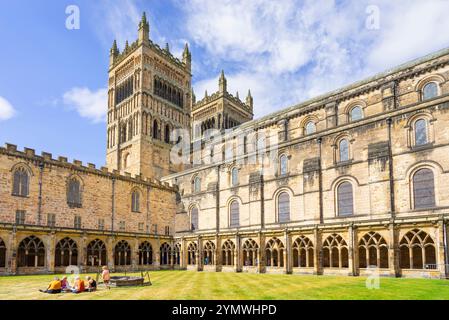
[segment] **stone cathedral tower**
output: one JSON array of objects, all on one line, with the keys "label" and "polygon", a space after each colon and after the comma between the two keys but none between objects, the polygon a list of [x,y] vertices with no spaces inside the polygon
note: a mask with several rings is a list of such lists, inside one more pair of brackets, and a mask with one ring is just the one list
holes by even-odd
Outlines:
[{"label": "stone cathedral tower", "polygon": [[107,166],[112,169],[118,170],[122,173],[139,174],[151,178],[159,178],[165,175],[183,170],[181,165],[176,166],[170,163],[170,150],[174,142],[170,140],[170,135],[173,129],[180,128],[190,130],[190,115],[192,107],[191,90],[191,54],[186,43],[181,61],[171,54],[168,43],[164,49],[151,41],[149,24],[144,13],[139,24],[137,41],[130,44],[126,43],[125,48],[120,52],[115,41],[110,51],[109,79],[108,88],[107,141]]}]

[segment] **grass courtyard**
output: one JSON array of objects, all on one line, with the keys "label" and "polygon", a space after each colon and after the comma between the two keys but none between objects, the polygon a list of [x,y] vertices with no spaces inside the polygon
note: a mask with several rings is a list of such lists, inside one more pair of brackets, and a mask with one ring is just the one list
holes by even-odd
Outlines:
[{"label": "grass courtyard", "polygon": [[366,277],[348,277],[259,274],[174,271],[156,271],[151,273],[152,286],[124,288],[112,288],[108,291],[101,284],[98,291],[93,293],[71,294],[70,293],[51,295],[38,292],[38,289],[45,289],[48,283],[53,279],[54,275],[20,276],[6,276],[0,277],[0,300],[11,299],[17,300],[24,299],[105,299],[109,300],[122,299],[201,299],[223,300],[232,299],[354,299],[449,299],[449,280],[410,279],[398,278],[380,278],[380,289],[366,289]]}]

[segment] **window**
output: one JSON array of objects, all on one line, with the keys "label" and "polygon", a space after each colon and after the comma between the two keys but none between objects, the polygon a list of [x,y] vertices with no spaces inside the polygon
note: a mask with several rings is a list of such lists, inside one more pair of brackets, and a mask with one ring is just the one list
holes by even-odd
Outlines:
[{"label": "window", "polygon": [[139,245],[139,265],[151,265],[153,261],[153,257],[152,254],[153,252],[152,247],[150,243],[146,241],[145,241]]},{"label": "window", "polygon": [[293,258],[293,267],[314,267],[314,249],[312,241],[306,237],[302,235],[296,239],[292,246]]},{"label": "window", "polygon": [[356,106],[352,108],[350,112],[350,121],[357,121],[362,119],[363,118],[363,114],[362,109],[360,106]]},{"label": "window", "polygon": [[55,266],[59,267],[63,266],[78,265],[78,253],[76,241],[67,237],[58,242],[56,246],[55,255]]},{"label": "window", "polygon": [[23,168],[18,168],[18,169],[14,171],[13,178],[13,190],[12,194],[15,196],[20,196],[24,197],[28,196],[29,192],[29,176],[27,171]]},{"label": "window", "polygon": [[238,227],[239,225],[239,203],[235,200],[231,202],[230,207],[230,227]]},{"label": "window", "polygon": [[67,200],[69,207],[81,207],[81,185],[79,180],[75,178],[71,178],[68,183]]},{"label": "window", "polygon": [[0,238],[0,268],[2,268],[6,267],[6,246],[4,241]]},{"label": "window", "polygon": [[322,249],[323,255],[323,268],[348,268],[349,265],[348,246],[344,239],[340,235],[336,234],[332,234],[324,241]]},{"label": "window", "polygon": [[338,215],[342,216],[351,215],[353,214],[353,195],[352,184],[349,182],[343,182],[338,186],[337,191],[338,211]]},{"label": "window", "polygon": [[194,188],[193,188],[195,193],[200,192],[201,190],[201,179],[199,177],[195,177],[194,180]]},{"label": "window", "polygon": [[165,226],[164,231],[166,236],[169,236],[170,234],[170,227],[169,226]]},{"label": "window", "polygon": [[160,264],[162,265],[166,265],[170,264],[170,261],[172,257],[172,249],[170,245],[167,243],[165,242],[161,245],[160,250]]},{"label": "window", "polygon": [[285,249],[283,244],[281,240],[277,238],[271,238],[267,243],[265,249],[266,257],[266,261],[267,267],[283,267],[284,265],[284,259]]},{"label": "window", "polygon": [[222,265],[225,266],[232,266],[234,265],[235,245],[231,240],[227,240],[222,246]]},{"label": "window", "polygon": [[281,157],[279,159],[279,169],[280,175],[286,175],[288,172],[288,157],[285,155],[281,155]]},{"label": "window", "polygon": [[124,231],[126,230],[125,225],[125,221],[120,221],[119,224],[119,229],[120,231]]},{"label": "window", "polygon": [[198,229],[198,209],[197,207],[193,207],[191,210],[191,227],[192,231],[193,231]]},{"label": "window", "polygon": [[434,180],[434,176],[432,170],[424,168],[417,171],[413,176],[413,186],[414,204],[414,208],[417,209],[430,208],[435,207],[435,199]]},{"label": "window", "polygon": [[90,242],[87,247],[86,261],[86,265],[91,266],[102,266],[107,264],[107,252],[106,247],[103,241],[97,239]]},{"label": "window", "polygon": [[169,125],[166,125],[165,127],[164,142],[166,143],[170,143],[170,129]]},{"label": "window", "polygon": [[187,252],[187,264],[190,265],[195,265],[197,260],[197,250],[198,252],[197,244],[193,242],[192,242],[188,245]]},{"label": "window", "polygon": [[374,232],[370,232],[365,234],[359,242],[358,253],[359,251],[359,268],[368,268],[373,266],[379,268],[388,268],[389,264],[388,259],[388,245],[386,241],[380,234]]},{"label": "window", "polygon": [[438,96],[438,84],[435,82],[429,82],[423,87],[422,92],[422,100],[427,100]]},{"label": "window", "polygon": [[316,132],[316,126],[314,122],[310,121],[306,124],[305,129],[305,134],[307,135],[312,134]]},{"label": "window", "polygon": [[29,236],[31,237],[26,238],[19,244],[17,256],[18,256],[18,267],[45,267],[45,247],[42,241],[38,238],[34,236]]},{"label": "window", "polygon": [[132,212],[140,212],[140,194],[137,190],[132,192],[132,204],[131,208]]},{"label": "window", "polygon": [[81,229],[81,216],[76,215],[74,218],[74,228],[77,229]]},{"label": "window", "polygon": [[290,201],[288,193],[284,192],[283,192],[279,194],[278,199],[278,219],[280,223],[290,222]]},{"label": "window", "polygon": [[157,120],[154,120],[153,123],[153,132],[152,137],[155,139],[159,139],[159,131],[158,124]]},{"label": "window", "polygon": [[340,162],[349,161],[349,143],[347,139],[344,139],[339,142],[339,150]]},{"label": "window", "polygon": [[204,261],[204,265],[214,265],[215,263],[214,259],[215,257],[215,249],[216,251],[215,245],[213,242],[209,241],[207,241],[203,247],[203,253]]},{"label": "window", "polygon": [[128,242],[124,240],[122,240],[117,243],[115,247],[114,254],[114,261],[116,266],[125,265],[131,265],[131,248]]},{"label": "window", "polygon": [[100,230],[104,230],[104,219],[99,219],[98,222],[98,229]]},{"label": "window", "polygon": [[238,168],[233,168],[231,172],[231,182],[232,186],[237,186],[238,184]]},{"label": "window", "polygon": [[17,210],[16,213],[16,223],[17,225],[21,225],[25,224],[26,212],[26,211],[21,210]]},{"label": "window", "polygon": [[142,232],[144,231],[144,223],[139,223],[138,226],[138,230]]},{"label": "window", "polygon": [[50,227],[54,227],[56,224],[56,215],[54,214],[48,214],[47,217],[47,225]]},{"label": "window", "polygon": [[420,119],[415,122],[414,126],[415,134],[415,144],[416,146],[423,145],[428,143],[427,130],[427,124],[426,120],[422,119]]},{"label": "window", "polygon": [[257,243],[252,239],[247,239],[243,245],[243,261],[245,266],[257,266],[258,262],[258,259],[257,259],[259,247]]},{"label": "window", "polygon": [[431,236],[422,230],[415,229],[408,232],[402,239],[399,244],[400,252],[400,267],[404,269],[433,269],[437,268],[436,249],[435,244]]}]

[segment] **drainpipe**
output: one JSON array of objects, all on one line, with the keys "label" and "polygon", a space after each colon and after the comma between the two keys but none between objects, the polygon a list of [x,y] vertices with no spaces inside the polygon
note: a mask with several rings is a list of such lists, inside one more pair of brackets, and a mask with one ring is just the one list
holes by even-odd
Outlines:
[{"label": "drainpipe", "polygon": [[320,224],[324,223],[323,210],[323,206],[322,177],[322,137],[318,137],[317,141],[319,149],[319,166],[318,170],[319,186],[319,208],[320,220]]},{"label": "drainpipe", "polygon": [[112,178],[112,206],[111,227],[111,233],[115,232],[114,231],[115,209],[115,178]]},{"label": "drainpipe", "polygon": [[38,210],[37,225],[41,225],[42,205],[42,182],[43,174],[44,164],[45,163],[41,162],[39,164],[39,183],[38,181],[39,186],[38,205]]},{"label": "drainpipe", "polygon": [[395,192],[394,180],[393,163],[392,142],[392,131],[391,133],[392,119],[390,118],[387,119],[388,131],[388,139],[389,167],[389,175],[390,197],[390,206],[391,218],[394,219],[395,217],[395,196],[394,192]]}]

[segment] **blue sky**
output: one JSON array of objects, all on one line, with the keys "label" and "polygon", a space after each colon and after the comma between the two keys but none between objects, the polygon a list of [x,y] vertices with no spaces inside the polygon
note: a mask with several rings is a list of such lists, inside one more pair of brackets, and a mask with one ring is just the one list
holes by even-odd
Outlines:
[{"label": "blue sky", "polygon": [[[7,142],[43,151],[104,166],[106,133],[104,118],[106,107],[105,98],[109,50],[114,38],[118,39],[119,47],[123,48],[125,40],[134,41],[137,35],[137,25],[142,11],[146,10],[150,23],[150,37],[163,47],[167,41],[173,53],[180,57],[184,43],[190,43],[193,59],[193,83],[197,98],[202,98],[206,89],[210,92],[216,91],[219,71],[225,69],[231,94],[238,90],[243,98],[250,87],[254,97],[255,115],[259,117],[382,71],[401,63],[449,46],[449,18],[449,0],[344,1],[318,0],[310,1],[288,0],[273,1],[249,0],[242,1],[168,0],[65,1],[61,0],[32,1],[18,0],[0,0],[0,143]],[[80,10],[80,30],[69,30],[65,27],[67,15],[65,11],[68,5],[77,5]]]}]

